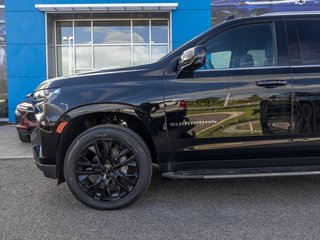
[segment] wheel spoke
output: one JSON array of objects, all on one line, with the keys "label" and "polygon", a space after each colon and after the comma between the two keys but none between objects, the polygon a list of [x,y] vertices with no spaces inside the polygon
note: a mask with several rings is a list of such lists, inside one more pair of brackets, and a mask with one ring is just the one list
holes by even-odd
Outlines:
[{"label": "wheel spoke", "polygon": [[118,148],[118,152],[120,153],[124,145],[122,144],[124,143],[119,143]]},{"label": "wheel spoke", "polygon": [[98,143],[96,140],[93,145],[95,150],[95,152],[97,156],[100,160],[102,159],[102,155],[98,145]]},{"label": "wheel spoke", "polygon": [[128,186],[126,186],[122,183],[115,178],[117,177],[111,176],[114,182],[118,187],[122,189],[127,193],[129,193],[130,190],[126,187]]},{"label": "wheel spoke", "polygon": [[138,178],[138,175],[136,174],[131,174],[127,173],[126,176],[132,178]]},{"label": "wheel spoke", "polygon": [[87,192],[92,189],[95,185],[95,183],[94,183],[83,190],[87,191],[85,192]]},{"label": "wheel spoke", "polygon": [[80,153],[80,157],[84,160],[89,163],[91,163],[93,162],[89,160],[85,155],[81,154]]},{"label": "wheel spoke", "polygon": [[128,149],[124,149],[123,151],[119,152],[119,154],[116,158],[116,163],[118,161],[124,156],[130,152],[130,150]]},{"label": "wheel spoke", "polygon": [[111,180],[111,178],[110,178],[104,182],[104,184],[103,188],[101,192],[100,200],[103,200],[104,195],[105,196],[109,196],[107,197],[111,198],[111,194],[110,193],[109,188],[108,186]]},{"label": "wheel spoke", "polygon": [[134,186],[134,181],[131,179],[124,173],[120,170],[119,173],[121,174],[119,176],[125,181],[132,186],[133,184]]},{"label": "wheel spoke", "polygon": [[97,166],[91,163],[85,162],[78,162],[78,166],[87,167],[93,167],[93,168]]},{"label": "wheel spoke", "polygon": [[106,191],[107,187],[108,186],[104,185],[102,191],[101,190],[100,200],[103,200],[104,196],[106,195],[107,191],[107,189]]},{"label": "wheel spoke", "polygon": [[118,196],[120,199],[121,197],[121,191],[119,185],[116,185]]},{"label": "wheel spoke", "polygon": [[130,157],[122,162],[121,162],[114,167],[117,168],[127,165],[127,164],[135,159],[135,156],[134,155]]},{"label": "wheel spoke", "polygon": [[78,177],[78,181],[81,186],[84,190],[85,191],[86,191],[92,187],[94,186],[94,184],[90,179],[90,175],[79,175]]},{"label": "wheel spoke", "polygon": [[108,186],[106,190],[108,195],[109,195],[111,201],[112,199],[112,195],[110,189],[109,190]]},{"label": "wheel spoke", "polygon": [[99,189],[101,184],[103,181],[102,182],[102,177],[100,177],[100,179],[96,182],[92,191],[92,195],[95,196],[97,193]]},{"label": "wheel spoke", "polygon": [[100,170],[76,170],[76,173],[79,175],[93,175],[98,174],[102,171]]},{"label": "wheel spoke", "polygon": [[104,153],[104,157],[107,158],[109,156],[110,148],[109,142],[106,140],[102,140],[102,144]]},{"label": "wheel spoke", "polygon": [[82,154],[80,154],[80,158],[84,161],[78,161],[78,166],[86,167],[90,167],[95,168],[99,167],[100,162],[99,160],[97,164],[95,164],[84,155]]}]

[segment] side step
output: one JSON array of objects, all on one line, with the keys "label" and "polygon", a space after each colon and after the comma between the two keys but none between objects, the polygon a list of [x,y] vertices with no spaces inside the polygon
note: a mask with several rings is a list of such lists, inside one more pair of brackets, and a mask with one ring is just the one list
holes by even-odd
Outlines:
[{"label": "side step", "polygon": [[301,176],[316,175],[320,175],[320,166],[291,166],[289,167],[272,167],[250,168],[235,168],[213,169],[198,169],[194,170],[182,171],[166,172],[162,174],[163,177],[173,179],[217,179],[240,178],[248,178],[267,177],[290,176]]}]

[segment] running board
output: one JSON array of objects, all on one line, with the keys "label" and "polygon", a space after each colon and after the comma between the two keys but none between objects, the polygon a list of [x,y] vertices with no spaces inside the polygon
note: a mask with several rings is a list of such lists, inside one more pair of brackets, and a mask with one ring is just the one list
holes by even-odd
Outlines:
[{"label": "running board", "polygon": [[240,168],[218,169],[202,169],[183,171],[166,172],[162,174],[163,177],[173,179],[218,179],[241,178],[252,178],[267,177],[290,176],[301,176],[320,175],[320,166],[292,166],[290,167],[272,167],[250,168]]}]

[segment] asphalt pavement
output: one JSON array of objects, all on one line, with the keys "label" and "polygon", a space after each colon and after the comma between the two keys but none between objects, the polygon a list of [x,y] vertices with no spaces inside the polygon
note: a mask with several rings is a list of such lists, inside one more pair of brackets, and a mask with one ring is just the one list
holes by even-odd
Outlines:
[{"label": "asphalt pavement", "polygon": [[56,181],[45,178],[35,165],[31,159],[9,160],[0,160],[0,239],[120,239],[269,239],[319,239],[320,233],[320,177],[298,177],[290,178],[258,179],[190,181],[163,181],[156,169],[151,184],[145,195],[140,200],[130,207],[122,210],[112,211],[100,211],[91,209],[78,202],[68,190],[65,184],[57,186]]}]

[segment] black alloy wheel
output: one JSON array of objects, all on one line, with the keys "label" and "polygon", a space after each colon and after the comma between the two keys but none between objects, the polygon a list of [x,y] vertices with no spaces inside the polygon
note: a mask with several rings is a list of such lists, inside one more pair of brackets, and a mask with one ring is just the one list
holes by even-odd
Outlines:
[{"label": "black alloy wheel", "polygon": [[134,153],[129,147],[121,143],[111,139],[100,139],[95,140],[84,148],[79,155],[77,164],[76,173],[79,184],[83,190],[92,197],[98,199],[106,201],[113,201],[126,196],[135,186],[139,175],[139,167]]},{"label": "black alloy wheel", "polygon": [[151,159],[149,151],[146,145],[139,135],[127,128],[115,125],[102,125],[88,130],[81,134],[71,145],[65,158],[64,171],[67,184],[72,193],[82,202],[91,207],[99,209],[115,209],[124,207],[136,201],[146,190],[150,182],[152,169]]}]

